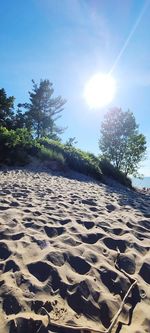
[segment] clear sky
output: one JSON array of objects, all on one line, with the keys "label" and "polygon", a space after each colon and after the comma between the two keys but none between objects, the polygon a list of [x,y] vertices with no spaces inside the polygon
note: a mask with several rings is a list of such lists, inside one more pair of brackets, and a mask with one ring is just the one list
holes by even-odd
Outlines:
[{"label": "clear sky", "polygon": [[[148,144],[147,160],[142,163],[142,171],[146,176],[150,176],[150,38],[149,34],[150,28],[150,1],[140,0],[0,0],[0,87],[5,89],[8,95],[14,95],[16,99],[16,104],[28,101],[28,91],[32,89],[31,78],[38,82],[41,78],[50,80],[54,84],[55,94],[67,99],[67,103],[59,124],[69,126],[63,137],[64,142],[68,137],[76,137],[79,148],[99,154],[98,143],[100,124],[107,109],[114,106],[120,107],[125,111],[129,108],[134,114],[140,130],[146,136]],[[83,98],[84,86],[91,76],[98,72],[107,73],[113,68],[112,73],[117,82],[117,90],[115,98],[108,107],[94,110],[90,109]]]}]

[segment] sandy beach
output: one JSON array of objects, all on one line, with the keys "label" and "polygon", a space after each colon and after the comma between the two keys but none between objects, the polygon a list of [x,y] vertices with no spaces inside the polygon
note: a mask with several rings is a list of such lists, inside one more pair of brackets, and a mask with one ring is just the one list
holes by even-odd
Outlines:
[{"label": "sandy beach", "polygon": [[[4,333],[45,332],[73,332],[69,325],[87,331],[107,332],[113,321],[112,333],[150,333],[150,218],[150,194],[131,190],[113,182],[108,185],[96,182],[89,178],[75,173],[69,178],[63,176],[40,171],[22,170],[0,171],[0,332]],[[124,305],[122,303],[128,290],[134,284],[125,300]],[[122,309],[115,321],[114,319],[122,305]]]}]

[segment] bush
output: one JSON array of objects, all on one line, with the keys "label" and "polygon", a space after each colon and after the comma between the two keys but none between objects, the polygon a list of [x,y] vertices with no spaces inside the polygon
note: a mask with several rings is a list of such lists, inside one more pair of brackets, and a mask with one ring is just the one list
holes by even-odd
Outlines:
[{"label": "bush", "polygon": [[47,148],[42,145],[39,145],[37,156],[41,161],[48,161],[50,160],[59,162],[62,166],[65,165],[65,160],[62,154]]},{"label": "bush", "polygon": [[56,152],[62,154],[65,159],[67,164],[70,168],[74,170],[93,177],[98,180],[102,180],[102,174],[99,165],[99,159],[94,156],[93,154],[86,152],[83,151],[72,146],[65,145],[57,141],[50,140],[47,138],[41,138],[38,142],[48,149],[51,149]]},{"label": "bush", "polygon": [[65,165],[65,160],[62,154],[52,150],[53,149],[48,149],[39,143],[34,139],[32,137],[31,133],[26,129],[9,130],[3,127],[0,127],[0,163],[3,163],[9,165],[24,165],[29,163],[30,161],[30,156],[34,156],[38,158],[42,161],[54,160],[59,162],[61,165]]},{"label": "bush", "polygon": [[132,187],[132,182],[127,176],[126,177],[124,173],[120,171],[116,168],[106,159],[102,158],[99,163],[103,174],[106,176],[110,177],[114,179],[120,183],[128,187]]},{"label": "bush", "polygon": [[22,165],[29,163],[28,149],[30,149],[33,143],[31,134],[25,129],[17,129],[16,131],[12,130],[9,130],[3,127],[0,127],[0,162],[9,165],[13,165],[17,164]]}]

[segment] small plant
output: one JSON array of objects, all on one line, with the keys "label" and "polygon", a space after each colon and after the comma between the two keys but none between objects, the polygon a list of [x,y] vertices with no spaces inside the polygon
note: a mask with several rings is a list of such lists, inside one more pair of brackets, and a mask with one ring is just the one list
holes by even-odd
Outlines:
[{"label": "small plant", "polygon": [[38,154],[37,152],[37,157],[42,161],[47,161],[51,160],[52,161],[56,161],[60,163],[61,165],[65,165],[65,160],[62,154],[61,153],[57,153],[57,152],[51,149],[49,149],[43,146],[44,145],[39,145]]}]

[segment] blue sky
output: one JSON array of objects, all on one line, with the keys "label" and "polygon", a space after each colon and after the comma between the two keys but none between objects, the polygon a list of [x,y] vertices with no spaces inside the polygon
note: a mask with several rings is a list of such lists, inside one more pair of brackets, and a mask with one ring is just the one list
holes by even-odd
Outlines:
[{"label": "blue sky", "polygon": [[[148,144],[147,160],[142,163],[141,172],[150,177],[150,67],[150,40],[149,36],[150,24],[150,1],[140,0],[28,0],[1,0],[0,13],[1,20],[0,25],[0,87],[4,87],[7,93],[16,97],[16,104],[28,101],[28,91],[32,89],[31,78],[37,82],[46,78],[53,82],[56,96],[60,95],[68,100],[59,123],[68,127],[63,137],[64,142],[68,137],[76,137],[78,141],[78,147],[99,154],[98,143],[100,124],[107,109],[114,106],[120,107],[124,110],[130,109],[134,114],[140,130],[146,136]],[[112,103],[106,108],[94,110],[89,109],[83,97],[84,86],[89,78],[98,72],[107,73],[111,70],[120,52],[131,33],[133,29],[133,33],[113,70],[113,75],[117,82],[117,93]]]}]

